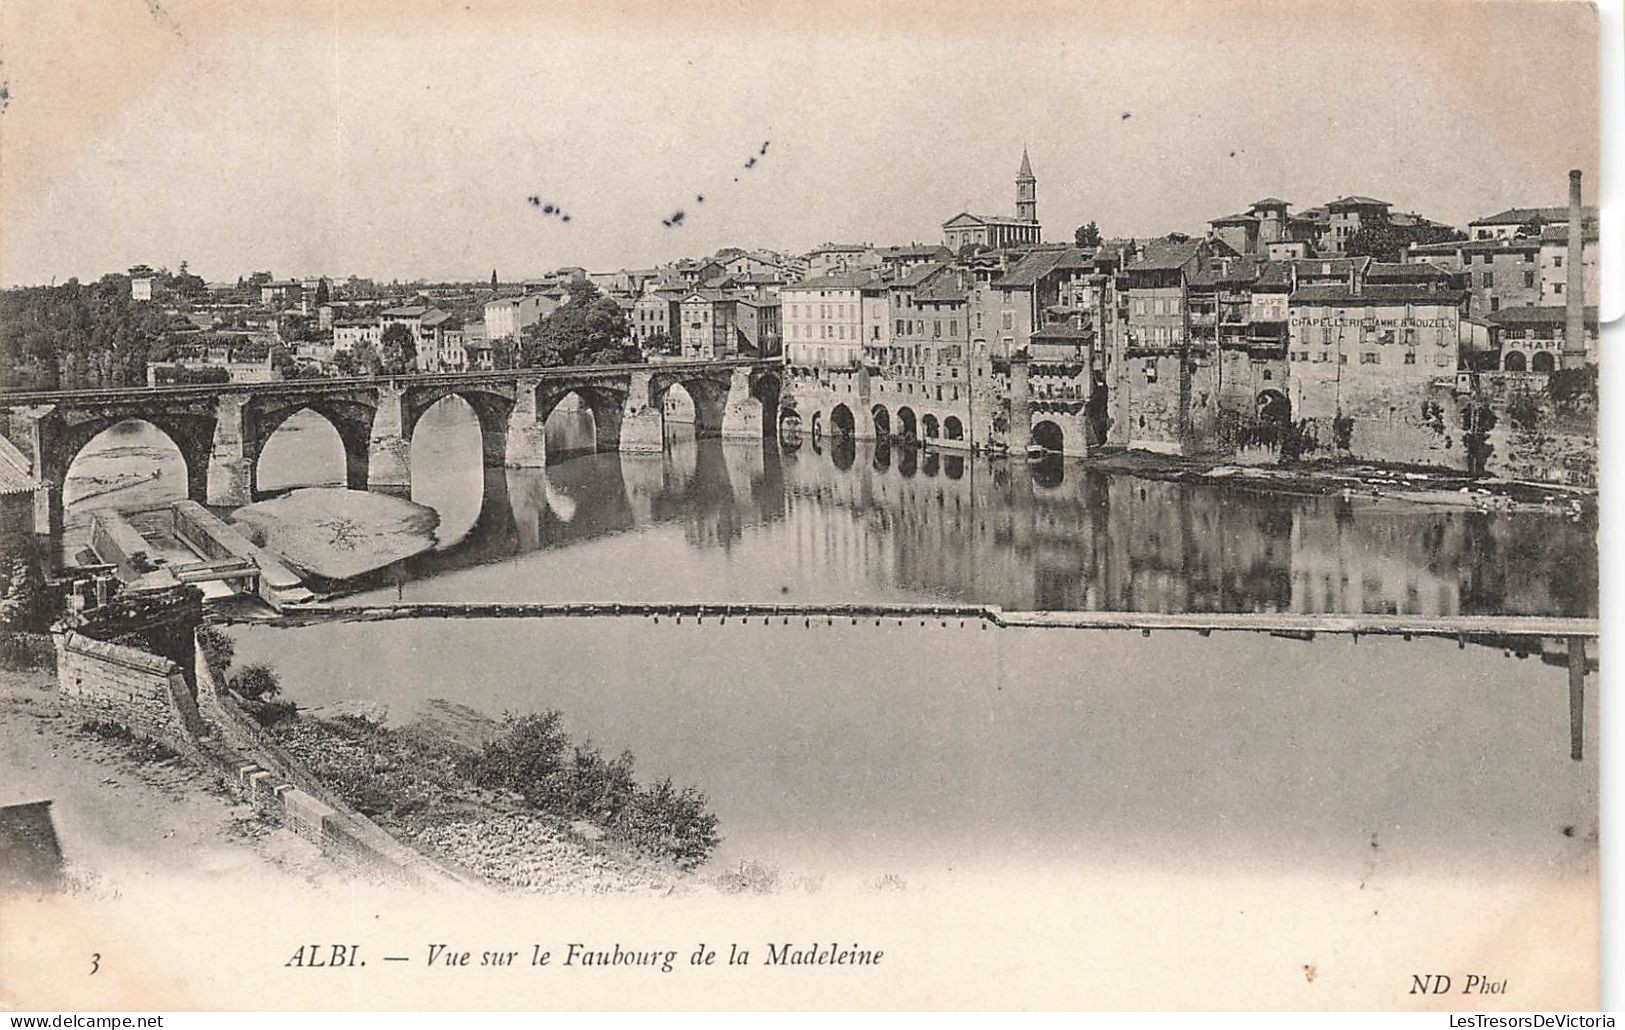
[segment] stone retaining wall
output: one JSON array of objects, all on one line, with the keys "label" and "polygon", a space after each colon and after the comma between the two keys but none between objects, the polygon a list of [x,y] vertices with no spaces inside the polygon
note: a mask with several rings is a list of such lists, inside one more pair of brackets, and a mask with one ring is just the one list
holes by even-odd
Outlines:
[{"label": "stone retaining wall", "polygon": [[206,732],[192,693],[181,667],[165,658],[133,647],[97,640],[68,629],[53,634],[57,657],[58,682],[61,692],[94,717],[125,726],[138,735],[161,742],[179,752],[197,754],[197,738]]}]

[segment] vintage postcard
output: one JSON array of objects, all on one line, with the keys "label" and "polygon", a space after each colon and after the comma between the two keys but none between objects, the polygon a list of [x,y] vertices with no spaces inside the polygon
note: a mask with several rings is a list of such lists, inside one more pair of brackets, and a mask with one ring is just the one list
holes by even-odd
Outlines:
[{"label": "vintage postcard", "polygon": [[529,4],[20,0],[0,6],[0,1004],[18,1011],[581,1009],[1594,1010],[1599,1006],[1599,22],[1584,2],[1175,2]]}]

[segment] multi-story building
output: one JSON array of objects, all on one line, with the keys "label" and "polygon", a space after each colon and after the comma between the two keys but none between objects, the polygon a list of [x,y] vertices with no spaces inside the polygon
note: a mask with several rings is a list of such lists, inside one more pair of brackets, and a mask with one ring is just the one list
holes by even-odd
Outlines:
[{"label": "multi-story building", "polygon": [[941,244],[933,245],[911,244],[907,246],[888,247],[878,250],[883,274],[889,278],[897,279],[920,265],[945,263],[953,260],[953,253]]},{"label": "multi-story building", "polygon": [[[1111,440],[1141,449],[1183,454],[1202,436],[1199,421],[1216,419],[1217,401],[1214,391],[1197,389],[1198,360],[1192,354],[1187,298],[1190,282],[1208,258],[1211,249],[1205,241],[1149,243],[1138,258],[1124,267],[1123,276],[1127,305],[1127,320],[1112,347],[1121,353],[1113,358],[1109,389],[1113,407]],[[1211,351],[1203,350],[1202,378],[1211,378]]]},{"label": "multi-story building", "polygon": [[392,325],[404,325],[412,332],[416,349],[416,367],[420,371],[460,370],[466,366],[467,358],[463,346],[462,325],[447,311],[422,305],[408,305],[385,310],[380,317],[380,335]]},{"label": "multi-story building", "polygon": [[776,296],[763,297],[747,292],[735,293],[735,311],[736,339],[732,356],[774,357],[782,353],[781,303]]},{"label": "multi-story building", "polygon": [[783,311],[784,345],[786,355],[792,364],[806,366],[845,367],[859,365],[863,356],[863,290],[875,279],[867,270],[808,278],[783,288],[780,294]]},{"label": "multi-story building", "polygon": [[634,302],[631,315],[631,324],[634,341],[642,346],[652,339],[663,336],[676,342],[677,338],[673,331],[674,325],[681,324],[673,320],[673,305],[680,305],[684,292],[657,290],[645,293]]},{"label": "multi-story building", "polygon": [[375,317],[361,318],[337,319],[333,325],[333,348],[335,352],[348,352],[363,344],[370,346],[375,350],[380,346],[382,329],[379,319]]},{"label": "multi-story building", "polygon": [[[1468,225],[1470,237],[1475,240],[1492,239],[1508,239],[1523,235],[1537,235],[1549,228],[1565,229],[1569,220],[1569,210],[1566,206],[1532,208],[1512,208],[1471,221]],[[1585,206],[1583,217],[1586,223],[1594,223],[1597,217],[1597,208]]]},{"label": "multi-story building", "polygon": [[1290,295],[1289,379],[1293,417],[1313,420],[1320,441],[1357,455],[1418,464],[1460,463],[1460,455],[1445,455],[1452,446],[1448,430],[1455,420],[1454,385],[1461,354],[1461,323],[1466,297],[1459,291],[1423,286],[1363,285],[1355,291],[1342,286],[1301,286]]},{"label": "multi-story building", "polygon": [[842,243],[828,242],[807,253],[805,275],[812,278],[825,277],[841,273],[878,268],[880,264],[879,252],[870,243]]},{"label": "multi-story building", "polygon": [[[1566,304],[1568,240],[1567,226],[1551,225],[1542,230],[1540,238],[1540,305],[1545,306]],[[1599,230],[1594,218],[1582,221],[1582,271],[1583,297],[1588,302],[1595,302],[1600,296]]]},{"label": "multi-story building", "polygon": [[[1566,310],[1563,305],[1508,308],[1490,315],[1486,319],[1493,328],[1492,347],[1498,354],[1496,368],[1508,372],[1551,373],[1561,367],[1566,332],[1565,328]],[[1597,306],[1586,306],[1583,313],[1588,363],[1596,362],[1598,325]]]},{"label": "multi-story building", "polygon": [[483,308],[483,322],[488,340],[508,339],[518,340],[527,326],[535,324],[558,306],[558,302],[539,292],[512,297],[497,298],[486,302]]},{"label": "multi-story building", "polygon": [[261,283],[259,288],[261,305],[268,308],[284,308],[301,302],[303,297],[303,284],[297,280],[284,280]]},{"label": "multi-story building", "polygon": [[736,329],[737,307],[734,297],[725,291],[714,289],[700,289],[688,292],[679,303],[679,331],[678,340],[682,357],[688,360],[714,360],[732,356]]},{"label": "multi-story building", "polygon": [[1328,229],[1319,248],[1322,252],[1341,254],[1346,251],[1348,241],[1364,226],[1387,222],[1392,203],[1364,196],[1346,196],[1330,202],[1325,207],[1328,216]]}]

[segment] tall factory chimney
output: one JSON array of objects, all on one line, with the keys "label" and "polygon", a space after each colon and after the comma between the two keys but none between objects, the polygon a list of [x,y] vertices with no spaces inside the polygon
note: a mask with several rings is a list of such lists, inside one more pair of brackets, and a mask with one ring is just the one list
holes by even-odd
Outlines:
[{"label": "tall factory chimney", "polygon": [[1569,171],[1569,190],[1566,261],[1565,312],[1565,335],[1562,356],[1562,368],[1583,368],[1586,362],[1584,275],[1582,181],[1582,172],[1577,169]]}]

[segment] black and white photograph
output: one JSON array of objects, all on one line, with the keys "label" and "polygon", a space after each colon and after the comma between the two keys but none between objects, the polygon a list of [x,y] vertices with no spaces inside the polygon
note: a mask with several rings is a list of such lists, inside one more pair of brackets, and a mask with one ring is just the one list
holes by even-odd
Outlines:
[{"label": "black and white photograph", "polygon": [[1584,2],[1226,0],[655,4],[141,0],[8,0],[0,6],[0,1007],[34,1013],[557,1010],[1597,1011],[1601,1006],[1599,357],[1620,276],[1604,237],[1599,10]]}]

